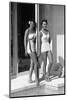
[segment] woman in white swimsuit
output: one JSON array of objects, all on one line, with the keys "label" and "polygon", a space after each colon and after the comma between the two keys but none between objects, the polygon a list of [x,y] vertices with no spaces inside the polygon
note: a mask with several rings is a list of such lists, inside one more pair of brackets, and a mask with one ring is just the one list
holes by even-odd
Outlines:
[{"label": "woman in white swimsuit", "polygon": [[[38,64],[36,53],[35,47],[36,49],[35,45],[36,47],[35,42],[36,36],[35,23],[34,21],[31,21],[29,22],[30,26],[25,32],[24,40],[25,52],[26,56],[28,53],[31,59],[30,73],[29,76],[29,82],[32,82],[32,78],[33,68],[35,72],[35,79],[37,86],[39,83],[39,77]],[[34,67],[33,65],[34,63]]]},{"label": "woman in white swimsuit", "polygon": [[[40,39],[40,51],[39,51],[41,55],[41,59],[44,63],[43,68],[43,78],[45,78],[46,73],[46,69],[47,59],[47,56],[49,60],[49,64],[48,69],[51,65],[52,66],[53,59],[50,47],[50,34],[47,28],[47,23],[48,25],[47,20],[43,19],[45,20],[42,20],[42,24],[41,22],[42,28],[39,33]],[[48,73],[49,73],[49,72],[48,71]]]}]

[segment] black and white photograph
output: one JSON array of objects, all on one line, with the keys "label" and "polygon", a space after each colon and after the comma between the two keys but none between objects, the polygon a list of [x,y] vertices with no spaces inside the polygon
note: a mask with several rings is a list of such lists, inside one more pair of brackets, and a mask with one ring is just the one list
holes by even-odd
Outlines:
[{"label": "black and white photograph", "polygon": [[44,96],[63,95],[65,94],[65,5],[58,4],[54,4],[36,3],[31,3],[13,2],[9,2],[9,96],[12,97],[27,97]]}]

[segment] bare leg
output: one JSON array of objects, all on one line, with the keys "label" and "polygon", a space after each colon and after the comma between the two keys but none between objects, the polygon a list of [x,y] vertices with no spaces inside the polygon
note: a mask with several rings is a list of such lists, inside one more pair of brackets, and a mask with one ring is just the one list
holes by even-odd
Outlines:
[{"label": "bare leg", "polygon": [[48,67],[48,71],[46,75],[46,78],[49,82],[49,78],[51,69],[53,62],[53,56],[51,51],[48,51],[47,56],[48,54],[49,63]]},{"label": "bare leg", "polygon": [[29,82],[32,82],[32,75],[34,67],[34,64],[32,59],[30,59],[30,66],[29,77]]},{"label": "bare leg", "polygon": [[39,83],[39,71],[37,58],[35,53],[32,52],[31,55],[30,54],[32,61],[33,59],[34,67],[35,76],[35,80],[38,86]]},{"label": "bare leg", "polygon": [[43,52],[45,53],[42,53],[42,59],[44,63],[43,66],[43,77],[45,78],[46,73],[46,69],[47,59],[47,52]]},{"label": "bare leg", "polygon": [[51,51],[48,51],[48,57],[49,61],[48,70],[48,74],[49,76],[50,72],[53,62],[53,56]]},{"label": "bare leg", "polygon": [[34,69],[35,73],[35,80],[38,86],[39,82],[39,69],[35,63]]}]

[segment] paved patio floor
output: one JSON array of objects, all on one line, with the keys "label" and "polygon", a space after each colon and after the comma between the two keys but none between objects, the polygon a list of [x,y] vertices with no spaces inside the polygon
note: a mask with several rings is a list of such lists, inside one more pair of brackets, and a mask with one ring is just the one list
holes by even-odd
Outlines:
[{"label": "paved patio floor", "polygon": [[[35,78],[34,72],[32,76],[33,83],[29,83],[29,72],[24,72],[26,73],[22,73],[22,74],[17,76],[17,78],[11,80],[11,97],[27,96],[32,96],[41,95],[45,95],[60,94],[64,94],[64,78],[60,78],[52,80],[53,81],[48,82],[44,80],[41,81],[39,86],[37,88],[35,81],[34,82]],[[41,72],[39,78],[43,77],[42,76],[42,73]]]}]

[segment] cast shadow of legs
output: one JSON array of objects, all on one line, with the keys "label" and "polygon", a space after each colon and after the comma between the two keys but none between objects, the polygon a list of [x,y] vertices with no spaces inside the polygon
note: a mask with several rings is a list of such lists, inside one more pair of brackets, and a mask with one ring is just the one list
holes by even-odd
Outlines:
[{"label": "cast shadow of legs", "polygon": [[61,56],[57,57],[59,58],[59,62],[64,68],[64,60]]}]

